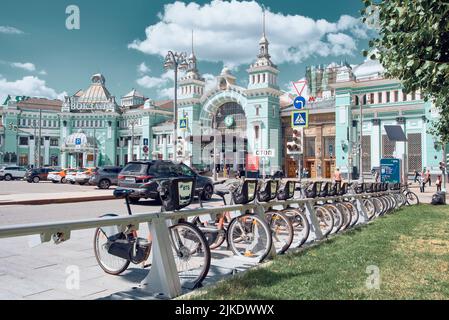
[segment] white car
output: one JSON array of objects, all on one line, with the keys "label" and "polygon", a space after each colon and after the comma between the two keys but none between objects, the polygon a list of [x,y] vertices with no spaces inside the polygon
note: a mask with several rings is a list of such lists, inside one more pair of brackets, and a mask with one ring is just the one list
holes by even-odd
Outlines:
[{"label": "white car", "polygon": [[0,180],[10,181],[16,179],[23,179],[27,171],[28,170],[24,167],[16,166],[8,166],[0,168]]},{"label": "white car", "polygon": [[66,182],[71,184],[75,184],[76,183],[76,179],[77,171],[69,171],[68,173],[67,171],[65,178],[66,178]]}]

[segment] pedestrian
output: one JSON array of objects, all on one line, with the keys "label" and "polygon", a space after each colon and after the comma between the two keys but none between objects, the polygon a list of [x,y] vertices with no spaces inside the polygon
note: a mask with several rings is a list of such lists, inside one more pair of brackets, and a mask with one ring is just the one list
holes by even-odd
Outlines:
[{"label": "pedestrian", "polygon": [[419,173],[415,168],[414,173],[414,182],[416,183],[418,181],[418,177],[421,175]]},{"label": "pedestrian", "polygon": [[430,171],[431,170],[427,169],[426,176],[426,183],[427,181],[430,187],[431,185],[431,176]]},{"label": "pedestrian", "polygon": [[334,173],[334,179],[336,183],[341,185],[342,179],[341,173],[339,168],[336,168],[335,172]]},{"label": "pedestrian", "polygon": [[374,176],[374,179],[376,183],[379,182],[379,173],[376,169]]},{"label": "pedestrian", "polygon": [[425,183],[424,179],[422,175],[418,176],[418,182],[420,187],[420,191],[421,193],[425,192]]},{"label": "pedestrian", "polygon": [[440,191],[441,191],[442,181],[442,176],[440,175],[438,175],[436,182],[437,192]]}]

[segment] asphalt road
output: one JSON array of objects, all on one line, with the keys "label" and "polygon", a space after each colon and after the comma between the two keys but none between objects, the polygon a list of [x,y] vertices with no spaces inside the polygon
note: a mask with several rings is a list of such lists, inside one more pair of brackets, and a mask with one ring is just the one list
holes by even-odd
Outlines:
[{"label": "asphalt road", "polygon": [[0,195],[18,194],[35,193],[59,193],[68,192],[91,191],[98,188],[95,186],[86,185],[82,186],[77,184],[74,185],[70,184],[53,183],[48,181],[44,181],[37,183],[29,183],[25,181],[16,180],[14,181],[0,181]]}]

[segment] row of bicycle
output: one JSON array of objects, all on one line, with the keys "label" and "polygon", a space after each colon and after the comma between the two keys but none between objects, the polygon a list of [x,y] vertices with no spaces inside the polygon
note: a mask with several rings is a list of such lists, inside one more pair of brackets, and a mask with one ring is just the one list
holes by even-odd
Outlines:
[{"label": "row of bicycle", "polygon": [[[169,238],[173,251],[175,263],[180,277],[184,278],[194,286],[199,286],[209,271],[212,250],[220,249],[226,240],[226,247],[236,256],[250,258],[261,263],[274,249],[279,255],[285,252],[291,247],[301,247],[309,238],[311,229],[323,237],[342,232],[356,225],[360,220],[361,211],[370,220],[388,213],[404,205],[417,203],[417,198],[406,186],[382,184],[357,184],[322,182],[300,183],[293,181],[247,179],[228,181],[215,186],[215,194],[222,198],[224,206],[233,205],[245,205],[244,210],[223,210],[218,214],[211,214],[217,207],[204,207],[201,201],[201,191],[197,193],[203,214],[173,222],[169,228]],[[95,255],[100,266],[107,273],[117,275],[127,269],[130,263],[141,264],[145,267],[151,251],[151,234],[144,237],[137,235],[137,226],[129,226],[124,230],[105,228],[98,228],[95,233],[94,243]],[[195,193],[195,180],[188,178],[174,178],[161,181],[158,188],[164,211],[172,211],[183,210],[192,203]],[[129,216],[132,215],[129,198],[133,190],[118,189],[113,192],[118,197],[125,197]],[[302,199],[310,199],[307,201],[294,202]]]}]

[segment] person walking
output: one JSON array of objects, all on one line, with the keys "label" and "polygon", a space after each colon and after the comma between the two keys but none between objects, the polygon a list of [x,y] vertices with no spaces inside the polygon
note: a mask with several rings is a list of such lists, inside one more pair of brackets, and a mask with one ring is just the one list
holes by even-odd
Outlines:
[{"label": "person walking", "polygon": [[334,173],[334,181],[339,184],[341,185],[342,179],[341,173],[339,168],[336,168],[335,172]]},{"label": "person walking", "polygon": [[425,192],[425,182],[423,176],[424,175],[420,175],[419,177],[418,175],[418,181],[420,188],[420,192],[423,193]]},{"label": "person walking", "polygon": [[438,175],[436,182],[437,192],[440,191],[441,191],[442,181],[442,176],[440,175]]},{"label": "person walking", "polygon": [[431,170],[427,169],[426,176],[426,184],[428,181],[429,186],[431,186],[431,176],[430,171]]},{"label": "person walking", "polygon": [[421,175],[419,173],[415,168],[414,173],[414,182],[416,183],[418,181],[418,177]]}]

